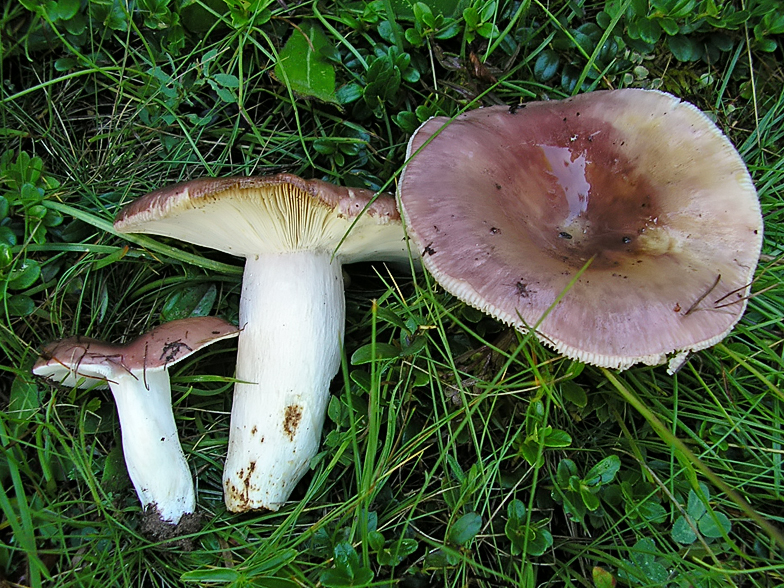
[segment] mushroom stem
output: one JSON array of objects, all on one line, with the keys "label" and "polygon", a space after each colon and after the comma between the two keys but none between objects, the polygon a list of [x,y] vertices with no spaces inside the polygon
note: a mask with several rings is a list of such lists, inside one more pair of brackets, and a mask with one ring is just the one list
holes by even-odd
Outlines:
[{"label": "mushroom stem", "polygon": [[309,466],[309,462],[317,452],[329,396],[329,384],[339,369],[345,316],[341,262],[326,251],[297,251],[256,256],[247,258],[243,280],[237,367],[227,457],[223,477],[226,508],[233,513],[262,508],[278,511]]},{"label": "mushroom stem", "polygon": [[[180,444],[172,409],[169,375],[166,370],[133,370],[108,382],[116,403],[120,422],[124,455],[129,475],[143,508],[153,505],[162,521],[177,524],[183,515],[194,512],[196,503],[192,476]],[[153,460],[159,465],[153,466]]]}]

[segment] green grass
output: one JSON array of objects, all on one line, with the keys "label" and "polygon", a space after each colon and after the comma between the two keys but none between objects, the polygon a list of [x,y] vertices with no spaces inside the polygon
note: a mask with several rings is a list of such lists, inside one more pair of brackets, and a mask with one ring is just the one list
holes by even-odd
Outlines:
[{"label": "green grass", "polygon": [[[401,12],[398,0],[371,3],[257,3],[255,15],[233,2],[197,3],[205,13],[193,16],[176,0],[129,16],[122,2],[96,2],[91,9],[62,0],[36,13],[10,2],[1,14],[0,119],[2,194],[10,205],[0,224],[0,347],[0,582],[30,586],[341,586],[610,586],[609,574],[624,586],[770,587],[784,584],[784,437],[781,430],[784,407],[784,156],[784,75],[774,2],[749,1],[740,16],[726,7],[708,19],[709,3],[622,2],[623,12],[596,2],[536,2],[460,5],[452,22]],[[695,355],[676,376],[667,376],[663,367],[636,367],[621,373],[581,366],[457,302],[425,274],[379,265],[351,266],[343,373],[335,380],[321,452],[285,509],[234,516],[223,508],[221,473],[226,448],[235,347],[224,342],[172,369],[175,414],[205,520],[190,552],[149,541],[139,533],[140,506],[125,473],[113,400],[104,391],[60,389],[32,378],[29,371],[43,343],[75,333],[118,342],[196,308],[237,321],[241,267],[238,259],[171,240],[115,234],[110,225],[120,206],[159,186],[199,176],[274,173],[282,170],[348,185],[394,189],[410,130],[427,117],[482,105],[564,97],[579,91],[627,86],[663,88],[707,111],[738,147],[757,184],[765,222],[763,254],[747,313],[727,341]],[[296,96],[282,81],[299,77],[297,70],[275,70],[288,37],[307,22],[318,23],[321,67],[335,70],[340,106]],[[407,351],[398,356],[353,366],[352,354],[364,346],[384,343]],[[690,543],[677,533],[687,513],[698,531]],[[594,511],[581,510],[580,483],[599,501]],[[456,2],[432,0],[433,12],[454,10]],[[40,158],[44,174],[30,178],[35,165],[19,154]],[[561,433],[558,444],[541,433],[548,426]],[[14,178],[24,168],[30,188]]]}]

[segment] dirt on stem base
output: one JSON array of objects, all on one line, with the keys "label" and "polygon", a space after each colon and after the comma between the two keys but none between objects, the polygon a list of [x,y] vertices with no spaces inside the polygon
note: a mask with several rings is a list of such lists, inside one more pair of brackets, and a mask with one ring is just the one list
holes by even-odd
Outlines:
[{"label": "dirt on stem base", "polygon": [[194,548],[192,538],[186,536],[194,533],[201,529],[202,523],[202,516],[197,513],[188,513],[183,515],[178,523],[174,524],[170,522],[162,520],[158,512],[157,505],[153,503],[146,506],[141,520],[141,531],[144,536],[152,540],[161,542],[163,547],[167,549],[178,549],[190,551]]}]

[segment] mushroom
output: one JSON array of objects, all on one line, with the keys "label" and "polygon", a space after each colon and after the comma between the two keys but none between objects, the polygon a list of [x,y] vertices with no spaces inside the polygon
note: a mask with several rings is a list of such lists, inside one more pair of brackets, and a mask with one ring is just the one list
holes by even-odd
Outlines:
[{"label": "mushroom", "polygon": [[172,321],[159,326],[126,345],[115,345],[83,337],[69,338],[46,345],[33,368],[33,373],[67,386],[85,388],[92,386],[109,387],[115,399],[119,417],[124,456],[129,475],[145,513],[146,527],[152,529],[185,526],[195,509],[194,483],[180,444],[172,410],[168,368],[209,344],[239,335],[236,327],[217,317],[201,317]]},{"label": "mushroom", "polygon": [[522,331],[534,330],[540,341],[572,359],[604,367],[625,369],[636,363],[661,364],[671,355],[671,373],[692,352],[711,346],[726,336],[743,314],[762,243],[762,218],[754,186],[742,159],[722,132],[694,106],[664,92],[629,89],[595,92],[560,101],[532,102],[517,108],[499,107],[480,108],[449,120],[441,116],[425,122],[410,139],[407,162],[398,187],[398,203],[410,237],[422,253],[424,265],[444,288],[465,302]]},{"label": "mushroom", "polygon": [[341,188],[319,180],[307,180],[288,174],[270,176],[196,180],[157,190],[135,201],[120,212],[114,225],[119,232],[138,232],[169,236],[246,258],[240,305],[240,333],[227,458],[223,478],[226,509],[235,512],[264,508],[276,510],[285,502],[317,452],[329,397],[329,385],[340,365],[345,318],[342,263],[370,260],[408,261],[407,244],[393,197],[361,189]]}]

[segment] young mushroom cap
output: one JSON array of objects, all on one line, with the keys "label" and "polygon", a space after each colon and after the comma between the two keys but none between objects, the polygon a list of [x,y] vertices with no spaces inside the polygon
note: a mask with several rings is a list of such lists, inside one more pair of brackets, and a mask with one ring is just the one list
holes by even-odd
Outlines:
[{"label": "young mushroom cap", "polygon": [[126,345],[110,344],[84,337],[74,337],[54,342],[45,346],[33,369],[34,374],[69,387],[110,387],[117,405],[125,459],[129,475],[146,515],[166,525],[176,526],[195,510],[195,495],[192,477],[180,445],[172,410],[168,368],[211,343],[238,335],[238,328],[217,317],[200,317],[167,322]]},{"label": "young mushroom cap", "polygon": [[105,388],[119,375],[141,373],[142,377],[151,371],[164,370],[214,342],[238,336],[239,331],[237,327],[217,317],[197,317],[166,322],[125,345],[107,343],[94,339],[78,336],[55,341],[45,346],[33,368],[33,373],[54,381],[64,386],[84,388],[92,387]]},{"label": "young mushroom cap", "polygon": [[[467,303],[523,331],[535,327],[539,339],[568,357],[595,365],[623,369],[639,362],[654,365],[665,362],[670,353],[678,356],[713,345],[727,335],[743,314],[762,243],[762,219],[755,189],[742,159],[719,129],[694,106],[663,92],[630,89],[594,92],[561,101],[531,102],[518,108],[492,107],[470,111],[451,121],[439,116],[420,126],[408,145],[408,161],[398,187],[398,202],[410,236],[422,254],[424,265],[444,288]],[[570,283],[584,265],[588,267],[570,288]]]},{"label": "young mushroom cap", "polygon": [[285,501],[317,452],[328,401],[330,381],[339,370],[345,318],[341,263],[371,260],[408,261],[407,244],[393,196],[367,190],[338,187],[319,180],[305,180],[289,173],[272,176],[201,179],[154,191],[121,210],[114,225],[120,232],[141,232],[177,238],[246,258],[240,306],[240,334],[227,459],[224,471],[224,493],[227,509],[236,512],[261,508],[277,510]]}]

